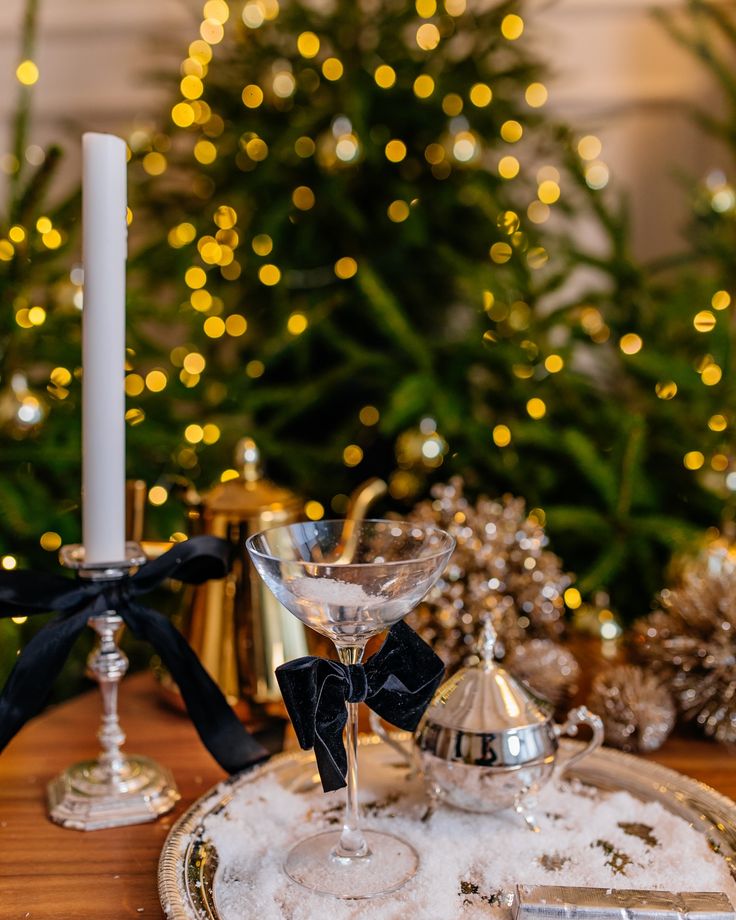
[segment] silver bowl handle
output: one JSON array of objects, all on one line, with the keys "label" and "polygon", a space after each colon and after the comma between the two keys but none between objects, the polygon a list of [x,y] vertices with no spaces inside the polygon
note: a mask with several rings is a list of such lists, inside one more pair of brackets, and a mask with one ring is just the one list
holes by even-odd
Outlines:
[{"label": "silver bowl handle", "polygon": [[570,710],[566,721],[563,725],[555,725],[554,729],[557,736],[566,735],[574,737],[578,732],[579,725],[588,725],[592,730],[592,738],[584,749],[571,757],[559,766],[560,772],[565,772],[574,765],[600,747],[604,740],[604,727],[601,718],[584,706],[580,706]]}]

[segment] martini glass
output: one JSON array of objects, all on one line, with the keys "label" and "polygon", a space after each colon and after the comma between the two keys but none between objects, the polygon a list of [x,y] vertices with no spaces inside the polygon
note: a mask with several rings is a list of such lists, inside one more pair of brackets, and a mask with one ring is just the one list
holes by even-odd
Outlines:
[{"label": "martini glass", "polygon": [[[421,600],[442,573],[454,547],[454,538],[440,529],[404,522],[377,520],[354,522],[342,520],[298,523],[266,530],[249,538],[246,545],[259,574],[278,600],[295,616],[317,632],[332,640],[343,665],[360,663],[367,641],[406,616]],[[342,831],[323,832],[299,841],[288,853],[283,867],[292,880],[311,890],[347,899],[372,898],[397,890],[416,874],[419,856],[410,844],[393,835],[361,828],[358,799],[357,743],[358,729],[358,704],[348,702],[345,740],[348,762],[345,816]]]}]

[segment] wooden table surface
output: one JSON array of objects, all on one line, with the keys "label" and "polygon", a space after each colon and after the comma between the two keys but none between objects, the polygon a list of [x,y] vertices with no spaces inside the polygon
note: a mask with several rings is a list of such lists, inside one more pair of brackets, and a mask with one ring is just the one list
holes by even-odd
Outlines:
[{"label": "wooden table surface", "polygon": [[[152,676],[141,673],[124,681],[121,702],[122,724],[128,735],[127,750],[153,757],[173,770],[183,798],[172,812],[157,821],[143,825],[88,833],[63,829],[51,823],[46,816],[45,788],[48,781],[70,763],[96,755],[95,735],[99,711],[97,693],[93,691],[50,710],[27,726],[0,757],[0,920],[163,920],[157,894],[157,861],[168,830],[184,809],[225,776],[201,745],[189,720],[161,703]],[[700,739],[678,737],[670,740],[652,759],[697,778],[736,800],[736,758],[723,747]]]}]

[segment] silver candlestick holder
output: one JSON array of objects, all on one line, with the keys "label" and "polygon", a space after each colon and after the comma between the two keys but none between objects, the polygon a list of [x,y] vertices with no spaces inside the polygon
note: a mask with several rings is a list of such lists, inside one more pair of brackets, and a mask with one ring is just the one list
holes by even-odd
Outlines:
[{"label": "silver candlestick holder", "polygon": [[[80,762],[70,766],[49,783],[47,790],[50,818],[68,829],[93,830],[148,822],[169,811],[180,798],[173,776],[167,768],[144,756],[124,754],[121,749],[126,739],[118,718],[118,686],[128,667],[128,660],[117,644],[124,621],[114,609],[90,617],[88,623],[97,632],[98,640],[87,661],[89,674],[99,683],[102,700],[102,719],[98,736],[102,749],[97,759]],[[62,546],[59,557],[62,565],[77,570],[79,577],[99,581],[113,581],[125,577],[131,569],[146,563],[146,557],[138,543],[126,543],[126,560],[109,564],[85,563],[83,545]]]}]

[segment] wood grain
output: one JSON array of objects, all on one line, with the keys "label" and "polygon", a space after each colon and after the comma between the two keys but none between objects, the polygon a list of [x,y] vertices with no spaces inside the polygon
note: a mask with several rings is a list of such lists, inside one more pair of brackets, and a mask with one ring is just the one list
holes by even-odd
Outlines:
[{"label": "wood grain", "polygon": [[[56,773],[74,761],[94,756],[98,706],[97,693],[91,692],[45,713],[25,728],[0,758],[0,845],[3,858],[0,867],[0,920],[126,920],[132,918],[163,920],[157,896],[157,860],[166,835],[175,818],[224,775],[202,747],[191,724],[185,717],[161,704],[152,676],[142,673],[125,680],[120,709],[130,751],[149,755],[173,768],[183,798],[173,812],[158,821],[139,826],[88,833],[65,830],[54,825],[46,818],[45,785]],[[736,759],[724,748],[698,738],[676,737],[650,758],[701,780],[736,799]]]}]

